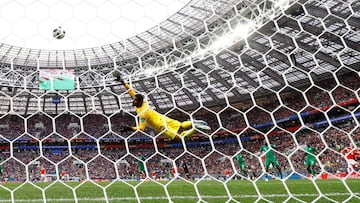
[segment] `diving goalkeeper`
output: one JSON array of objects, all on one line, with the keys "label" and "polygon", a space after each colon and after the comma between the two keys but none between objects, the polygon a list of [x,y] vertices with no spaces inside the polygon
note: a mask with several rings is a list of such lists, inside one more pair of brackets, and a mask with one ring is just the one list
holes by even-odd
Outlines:
[{"label": "diving goalkeeper", "polygon": [[133,99],[133,105],[139,118],[139,126],[137,127],[121,126],[121,132],[134,131],[140,130],[143,131],[148,124],[151,128],[155,131],[171,139],[180,138],[190,137],[194,134],[199,130],[209,130],[211,129],[206,122],[201,120],[187,121],[181,122],[168,117],[161,114],[150,108],[147,103],[142,94],[138,94],[132,89],[128,83],[124,82],[119,72],[115,71],[113,75],[116,79],[116,81],[120,82],[125,88]]}]

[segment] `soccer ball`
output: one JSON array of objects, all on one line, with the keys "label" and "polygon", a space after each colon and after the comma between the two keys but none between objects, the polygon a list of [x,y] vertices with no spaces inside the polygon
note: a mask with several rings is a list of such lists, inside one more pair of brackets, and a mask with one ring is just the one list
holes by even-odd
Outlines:
[{"label": "soccer ball", "polygon": [[65,30],[63,30],[59,25],[59,27],[53,30],[53,37],[56,39],[63,39],[65,36],[65,32],[66,34]]}]

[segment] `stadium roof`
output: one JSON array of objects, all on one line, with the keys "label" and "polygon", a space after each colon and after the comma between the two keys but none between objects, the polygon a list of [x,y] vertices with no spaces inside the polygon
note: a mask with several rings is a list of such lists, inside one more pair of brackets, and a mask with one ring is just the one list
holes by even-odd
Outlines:
[{"label": "stadium roof", "polygon": [[[91,65],[95,65],[112,63],[114,58],[121,55],[121,58],[130,58],[134,56],[140,56],[146,53],[150,45],[154,51],[173,45],[173,38],[181,39],[185,37],[189,34],[193,34],[204,28],[204,22],[206,19],[210,23],[216,20],[216,17],[211,17],[215,14],[221,16],[227,12],[236,4],[237,0],[219,1],[191,0],[185,6],[164,21],[153,27],[135,36],[122,40],[116,40],[112,43],[103,44],[89,48],[83,48],[74,50],[50,50],[52,46],[56,48],[63,44],[67,45],[67,39],[72,35],[71,32],[77,32],[79,29],[71,30],[67,30],[68,36],[61,40],[52,40],[52,43],[44,43],[50,46],[46,49],[35,49],[16,46],[10,44],[0,43],[0,56],[6,56],[0,59],[1,63],[9,63],[12,57],[14,59],[14,64],[24,66],[36,66],[39,64],[43,68],[47,67],[54,68],[64,67],[68,68]],[[131,27],[123,27],[116,31],[121,33],[125,29],[131,30]],[[57,27],[57,23],[62,23],[55,20],[51,21],[53,28]],[[91,38],[83,37],[90,43],[82,45],[88,47],[91,42]],[[31,46],[37,46],[45,41],[40,41],[40,43],[34,42]],[[52,13],[59,5],[55,5],[50,10]],[[84,10],[88,7],[85,5],[79,8]],[[154,17],[154,13],[150,13],[149,16]],[[51,37],[51,32],[49,31],[47,36]],[[90,23],[95,20],[89,18]],[[96,33],[89,33],[91,35],[96,35]],[[76,15],[72,18],[79,18]],[[141,11],[131,11],[136,13]],[[88,28],[88,32],[93,31]],[[66,49],[67,46],[60,47]],[[100,25],[95,24],[101,29]],[[97,17],[101,19],[102,15]],[[79,15],[87,15],[80,13]],[[66,16],[66,13],[61,14]],[[110,31],[110,34],[115,31]],[[23,29],[30,29],[25,27]],[[128,25],[124,23],[124,26]]]},{"label": "stadium roof", "polygon": [[[296,87],[308,82],[310,74],[313,81],[325,78],[337,71],[341,74],[351,71],[358,73],[360,69],[359,41],[360,15],[359,11],[360,3],[356,1],[332,1],[318,0],[282,1],[263,0],[251,1],[243,0],[211,1],[195,0],[189,2],[185,7],[157,26],[126,40],[89,49],[60,51],[56,50],[42,50],[28,49],[7,45],[1,45],[1,54],[2,75],[5,80],[0,80],[4,91],[0,112],[16,111],[20,114],[28,114],[41,110],[48,113],[56,113],[70,109],[73,113],[87,113],[92,111],[109,114],[119,111],[120,106],[125,109],[131,108],[131,101],[122,88],[111,80],[111,71],[116,69],[121,71],[137,91],[146,93],[151,104],[159,111],[165,111],[176,106],[183,108],[197,107],[200,103],[205,106],[218,105],[228,102],[237,102],[247,97],[247,93],[266,88],[267,92],[278,91],[286,85]],[[51,68],[62,67],[69,68],[76,68],[78,91],[57,91],[60,96],[67,96],[67,100],[56,106],[50,101],[55,92],[44,92],[37,88],[38,69],[47,67]],[[245,38],[239,36],[237,27],[250,24],[249,31]],[[11,101],[15,109],[9,108]],[[16,88],[6,89],[8,85]],[[39,96],[42,101],[39,105]],[[122,94],[118,99],[117,94]]]}]

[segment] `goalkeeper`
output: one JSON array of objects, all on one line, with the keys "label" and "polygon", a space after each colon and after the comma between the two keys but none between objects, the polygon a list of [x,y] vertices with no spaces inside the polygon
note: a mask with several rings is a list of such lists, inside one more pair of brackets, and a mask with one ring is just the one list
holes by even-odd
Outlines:
[{"label": "goalkeeper", "polygon": [[[138,94],[131,88],[129,84],[123,81],[119,72],[115,71],[113,75],[116,79],[116,81],[120,82],[125,88],[133,99],[133,105],[139,118],[139,126],[137,127],[121,126],[121,132],[134,131],[140,130],[143,131],[147,125],[151,127],[154,131],[162,134],[167,137],[171,139],[179,138],[190,137],[198,131],[196,130],[209,130],[211,129],[206,122],[201,120],[187,121],[182,122],[172,119],[157,112],[149,107],[147,103],[142,94]],[[185,130],[180,133],[178,132],[181,130]]]}]

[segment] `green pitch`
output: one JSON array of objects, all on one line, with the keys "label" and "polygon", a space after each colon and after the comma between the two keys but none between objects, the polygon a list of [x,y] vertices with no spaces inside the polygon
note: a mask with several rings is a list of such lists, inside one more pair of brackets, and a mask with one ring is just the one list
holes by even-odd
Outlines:
[{"label": "green pitch", "polygon": [[[137,202],[136,197],[140,198],[141,202],[151,203],[160,202],[169,202],[168,196],[174,203],[182,203],[197,202],[202,199],[205,202],[253,202],[257,200],[264,202],[258,194],[259,192],[264,199],[274,202],[297,202],[301,201],[310,202],[316,200],[319,202],[328,202],[331,200],[338,202],[348,201],[351,202],[360,202],[360,180],[346,180],[345,182],[354,195],[353,197],[341,180],[316,180],[316,186],[310,180],[287,180],[283,182],[274,180],[266,182],[262,180],[256,182],[252,182],[243,180],[232,180],[227,182],[210,180],[206,180],[195,182],[189,182],[178,180],[168,182],[155,182],[151,181],[135,182],[137,181],[129,182],[95,183],[91,182],[75,183],[50,182],[48,183],[27,183],[23,184],[3,183],[0,186],[0,203],[7,202],[11,202],[11,191],[13,191],[15,202],[44,202],[45,197],[47,203],[66,203],[75,202],[75,197],[79,203],[92,202],[105,202],[106,197],[111,203],[124,202]],[[327,196],[325,197],[319,197],[319,192]],[[293,196],[289,196],[288,190]],[[44,193],[40,190],[44,188]],[[194,187],[195,184],[198,190]],[[256,184],[258,191],[255,188]]]}]

